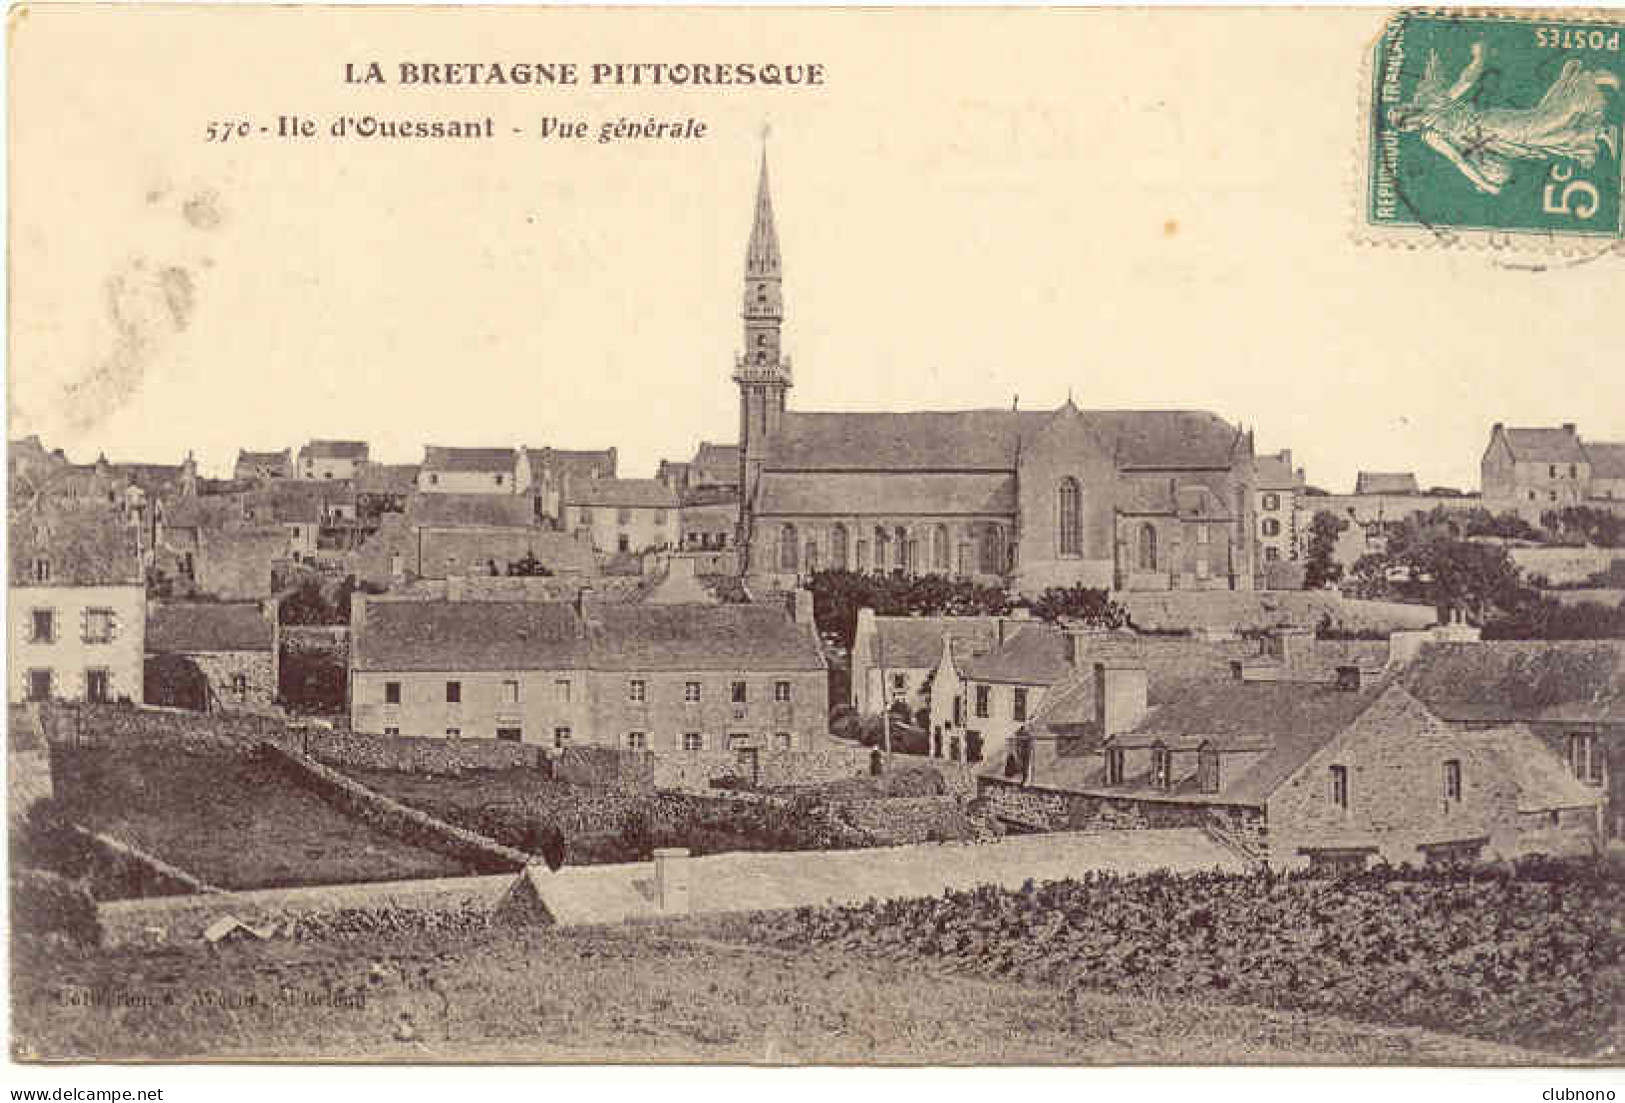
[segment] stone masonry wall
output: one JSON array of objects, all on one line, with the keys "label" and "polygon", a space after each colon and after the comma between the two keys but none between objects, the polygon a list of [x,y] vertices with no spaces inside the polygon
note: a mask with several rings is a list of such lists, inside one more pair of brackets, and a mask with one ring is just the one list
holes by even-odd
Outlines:
[{"label": "stone masonry wall", "polygon": [[[275,653],[268,651],[222,651],[216,652],[186,653],[186,657],[196,664],[207,679],[216,699],[222,707],[229,709],[240,708],[267,710],[275,707],[277,692]],[[244,693],[240,694],[234,689],[237,675],[242,675],[245,683]]]}]

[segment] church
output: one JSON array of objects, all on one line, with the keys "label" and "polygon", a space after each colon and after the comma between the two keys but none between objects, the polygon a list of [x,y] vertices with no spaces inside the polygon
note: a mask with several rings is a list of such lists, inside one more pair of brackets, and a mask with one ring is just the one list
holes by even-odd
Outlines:
[{"label": "church", "polygon": [[806,412],[789,409],[792,367],[782,348],[783,272],[764,150],[745,265],[742,315],[745,347],[734,362],[740,412],[740,509],[738,543],[744,574],[761,584],[787,586],[821,569],[953,575],[1009,584],[1023,594],[1075,584],[1122,590],[1254,589],[1256,563],[1252,436],[1210,412],[1083,410],[1069,400],[1058,409],[880,413]]}]

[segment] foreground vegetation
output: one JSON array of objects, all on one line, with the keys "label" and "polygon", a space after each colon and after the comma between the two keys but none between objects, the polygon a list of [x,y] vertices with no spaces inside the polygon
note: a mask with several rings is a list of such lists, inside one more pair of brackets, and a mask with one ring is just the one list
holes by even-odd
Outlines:
[{"label": "foreground vegetation", "polygon": [[1120,1063],[1133,1062],[1504,1063],[1542,1060],[1528,1051],[1414,1030],[1371,1026],[1294,1012],[1132,999],[1068,991],[1009,978],[977,978],[922,969],[918,961],[855,960],[847,954],[815,949],[787,952],[729,941],[782,916],[743,916],[729,922],[572,931],[494,926],[484,921],[415,923],[403,915],[344,916],[326,922],[331,939],[232,943],[149,952],[80,950],[23,943],[13,956],[13,1055],[24,1060],[103,1059],[440,1060],[983,1063]]},{"label": "foreground vegetation", "polygon": [[1617,861],[1527,862],[1515,870],[1443,871],[1381,870],[1339,882],[1303,876],[1154,875],[1128,878],[1108,874],[1005,891],[989,887],[932,898],[797,910],[789,920],[746,933],[779,947],[820,947],[905,962],[933,962],[975,974],[1162,1001],[1222,1002],[1302,1011],[1444,1030],[1586,1058],[1625,1041],[1625,872]]}]

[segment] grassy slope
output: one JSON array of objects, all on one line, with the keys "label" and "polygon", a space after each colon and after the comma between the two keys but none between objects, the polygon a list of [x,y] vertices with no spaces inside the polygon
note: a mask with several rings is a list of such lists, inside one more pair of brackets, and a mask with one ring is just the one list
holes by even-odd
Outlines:
[{"label": "grassy slope", "polygon": [[301,884],[328,884],[462,875],[471,872],[454,860],[395,839],[349,818],[254,759],[145,748],[138,751],[111,753],[97,780],[84,791],[68,790],[76,823],[129,842],[220,887],[248,889]]},{"label": "grassy slope", "polygon": [[[725,942],[727,925],[695,921],[678,926],[567,931],[505,929],[432,939],[410,936],[351,942],[251,944],[147,954],[116,952],[14,956],[13,1052],[19,1059],[243,1059],[428,1061],[441,1060],[970,1063],[1522,1063],[1540,1056],[1483,1042],[1276,1011],[1066,994],[1050,987],[965,978],[907,963],[855,959],[828,951],[794,954]],[[76,1007],[63,993],[109,988],[158,1002],[157,1007]],[[279,992],[294,996],[365,993],[363,1006],[277,1005]],[[397,1038],[405,1021],[412,1037]]]}]

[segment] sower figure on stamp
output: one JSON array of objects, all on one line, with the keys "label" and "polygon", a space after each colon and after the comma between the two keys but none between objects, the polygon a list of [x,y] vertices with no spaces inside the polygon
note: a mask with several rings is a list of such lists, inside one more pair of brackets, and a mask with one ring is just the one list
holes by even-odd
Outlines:
[{"label": "sower figure on stamp", "polygon": [[1617,159],[1620,135],[1617,128],[1604,123],[1607,89],[1619,90],[1620,78],[1610,71],[1586,68],[1579,59],[1569,60],[1541,99],[1533,108],[1480,108],[1469,98],[1485,67],[1485,45],[1474,43],[1471,60],[1452,84],[1445,84],[1437,51],[1431,51],[1423,74],[1409,102],[1391,109],[1388,118],[1396,130],[1418,131],[1429,146],[1450,160],[1482,193],[1497,194],[1513,175],[1512,161],[1568,158],[1587,169],[1595,163],[1600,147]]}]

